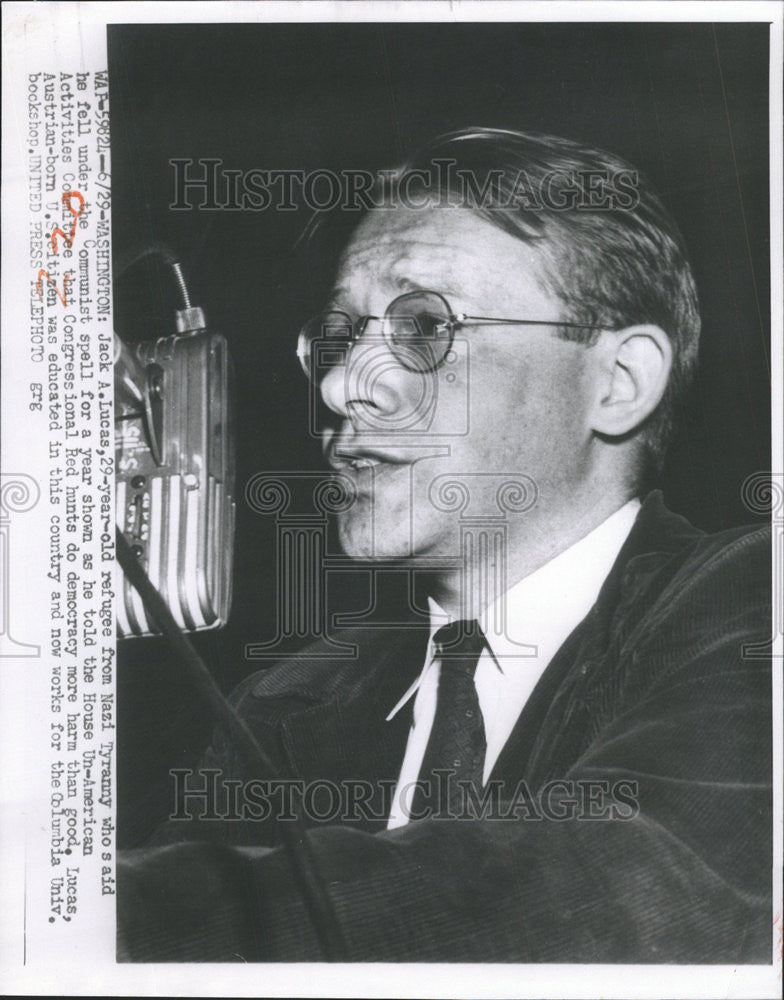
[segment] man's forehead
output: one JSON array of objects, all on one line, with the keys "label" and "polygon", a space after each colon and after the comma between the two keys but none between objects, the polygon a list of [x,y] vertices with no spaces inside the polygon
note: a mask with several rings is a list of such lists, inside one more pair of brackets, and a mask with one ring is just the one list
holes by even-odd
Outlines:
[{"label": "man's forehead", "polygon": [[447,262],[453,257],[455,249],[463,245],[467,237],[481,220],[464,211],[431,209],[418,211],[400,208],[396,209],[375,209],[366,216],[358,227],[342,256],[341,269],[349,270],[353,268],[383,263],[390,271],[402,273],[408,265],[424,260]]},{"label": "man's forehead", "polygon": [[473,296],[509,290],[509,282],[540,285],[540,259],[536,251],[468,209],[432,208],[420,210],[400,208],[388,209],[379,208],[371,211],[358,226],[340,261],[336,283],[341,292],[364,293],[372,285],[401,293],[415,288],[430,287],[445,294]]}]

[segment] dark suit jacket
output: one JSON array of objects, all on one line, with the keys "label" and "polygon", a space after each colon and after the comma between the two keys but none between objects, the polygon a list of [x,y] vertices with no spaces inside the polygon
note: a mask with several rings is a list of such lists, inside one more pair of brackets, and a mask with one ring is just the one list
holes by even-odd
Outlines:
[{"label": "dark suit jacket", "polygon": [[[308,834],[310,846],[341,922],[351,961],[428,961],[769,963],[771,959],[771,686],[764,645],[770,636],[770,532],[741,528],[710,537],[669,512],[656,492],[648,497],[593,609],[565,642],[539,681],[493,771],[509,797],[522,779],[535,798],[548,791],[548,818],[524,811],[516,819],[422,820],[388,832],[383,819],[330,820]],[[126,854],[118,866],[119,957],[128,960],[318,960],[324,957],[296,879],[292,875],[275,822],[171,822],[158,841],[182,841]],[[401,765],[410,719],[404,712],[388,724],[385,715],[421,669],[426,638],[421,631],[367,631],[341,634],[340,639],[358,646],[357,658],[318,659],[318,647],[247,679],[233,695],[237,710],[281,768],[299,779],[372,782],[372,807],[382,807]],[[640,808],[632,818],[596,819],[553,807],[566,804],[573,786],[553,782],[630,781]],[[203,763],[229,778],[253,778],[235,752],[230,734],[219,732]]]}]

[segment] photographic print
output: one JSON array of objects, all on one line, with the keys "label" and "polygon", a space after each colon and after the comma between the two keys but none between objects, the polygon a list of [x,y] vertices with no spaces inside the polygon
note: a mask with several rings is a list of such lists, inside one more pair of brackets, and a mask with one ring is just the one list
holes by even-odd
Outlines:
[{"label": "photographic print", "polygon": [[[89,908],[113,982],[136,989],[253,990],[257,995],[692,996],[775,995],[781,968],[781,541],[784,524],[781,393],[780,13],[773,5],[565,4],[351,4],[182,5],[96,5],[96,60],[65,78],[52,60],[25,64],[24,252],[21,348],[4,332],[4,435],[28,435],[29,465],[14,445],[2,474],[6,565],[16,577],[26,543],[41,549],[42,632],[25,626],[32,596],[4,602],[4,669],[39,671],[42,847],[27,852],[47,899],[35,904],[64,953]],[[15,353],[23,354],[22,380],[7,388]],[[5,406],[21,398],[24,427]],[[165,976],[151,989],[150,962]]]}]

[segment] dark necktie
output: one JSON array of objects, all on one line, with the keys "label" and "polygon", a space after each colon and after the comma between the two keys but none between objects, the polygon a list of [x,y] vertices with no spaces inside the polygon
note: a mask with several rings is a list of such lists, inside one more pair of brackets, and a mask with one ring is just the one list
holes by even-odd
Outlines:
[{"label": "dark necktie", "polygon": [[477,793],[481,793],[486,746],[485,732],[474,680],[477,663],[486,641],[477,621],[457,621],[441,628],[434,634],[435,656],[441,660],[435,717],[420,772],[418,786],[412,801],[412,818],[437,814],[459,816],[465,795],[458,782],[471,782]]}]

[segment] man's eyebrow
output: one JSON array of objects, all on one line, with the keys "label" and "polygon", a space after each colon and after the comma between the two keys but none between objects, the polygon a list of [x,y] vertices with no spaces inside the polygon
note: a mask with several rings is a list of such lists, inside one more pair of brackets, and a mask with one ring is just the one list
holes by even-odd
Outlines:
[{"label": "man's eyebrow", "polygon": [[[403,275],[389,275],[389,283],[392,288],[400,293],[413,292],[436,291],[449,297],[457,297],[457,293],[450,287],[439,283],[437,288],[432,283],[424,284],[412,280]],[[348,307],[338,305],[344,297],[350,298],[351,290],[348,286],[338,286],[330,292],[326,304],[328,308],[340,308],[346,311],[350,311]]]},{"label": "man's eyebrow", "polygon": [[407,292],[423,292],[427,291],[440,293],[450,299],[460,297],[460,293],[447,282],[428,282],[424,283],[412,280],[403,275],[397,275],[392,280],[393,285],[402,293]]},{"label": "man's eyebrow", "polygon": [[421,284],[413,281],[402,275],[394,276],[393,282],[394,286],[402,292],[413,291],[424,291],[429,290]]},{"label": "man's eyebrow", "polygon": [[[401,293],[412,291],[426,291],[426,287],[403,276],[397,276],[389,275],[389,284],[392,289]],[[332,308],[343,299],[350,299],[351,293],[351,289],[346,286],[338,286],[331,291],[327,299],[327,305]]]}]

